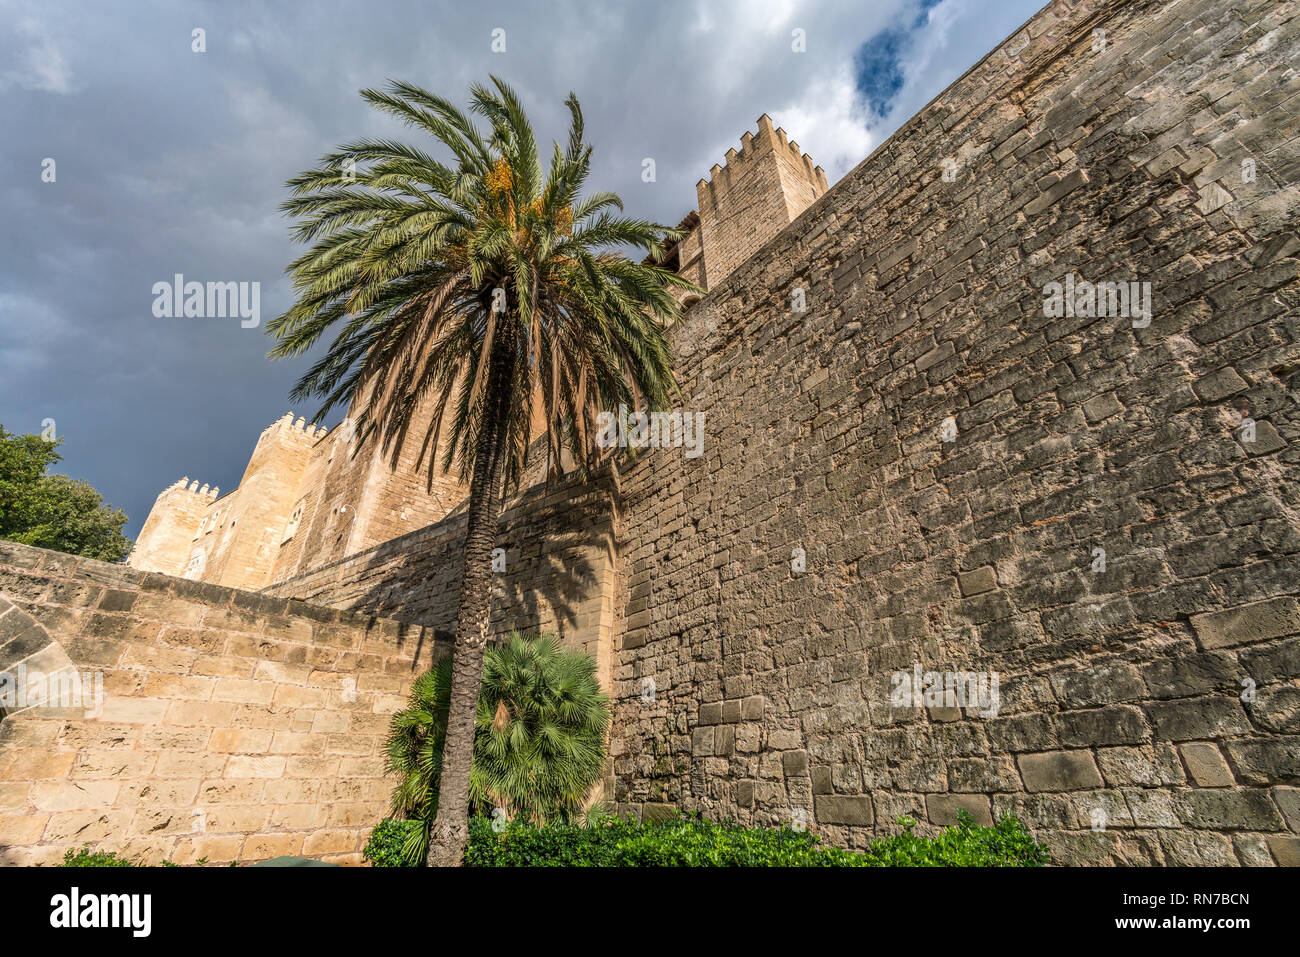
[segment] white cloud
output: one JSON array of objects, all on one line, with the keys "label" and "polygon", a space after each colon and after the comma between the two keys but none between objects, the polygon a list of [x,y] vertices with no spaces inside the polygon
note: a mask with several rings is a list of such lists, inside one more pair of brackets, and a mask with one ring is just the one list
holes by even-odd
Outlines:
[{"label": "white cloud", "polygon": [[970,0],[945,0],[927,12],[927,21],[912,34],[900,64],[904,82],[887,116],[880,125],[892,131],[902,125],[982,58],[1039,8],[1038,0],[1023,0],[994,4],[975,3]]},{"label": "white cloud", "polygon": [[31,17],[18,21],[14,35],[24,38],[22,47],[11,59],[10,67],[0,74],[0,89],[15,85],[28,90],[66,94],[72,92],[72,73],[62,52],[40,23]]},{"label": "white cloud", "polygon": [[850,65],[845,64],[832,74],[816,78],[802,93],[793,106],[771,112],[774,122],[785,129],[825,172],[832,184],[866,157],[878,140],[868,128],[862,98],[857,94]]}]

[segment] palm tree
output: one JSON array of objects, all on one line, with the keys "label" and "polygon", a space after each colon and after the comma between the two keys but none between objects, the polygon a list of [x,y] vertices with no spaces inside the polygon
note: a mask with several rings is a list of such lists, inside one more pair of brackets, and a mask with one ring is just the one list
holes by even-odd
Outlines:
[{"label": "palm tree", "polygon": [[[470,781],[470,804],[475,813],[491,813],[500,807],[510,818],[525,818],[539,824],[552,820],[570,820],[582,810],[585,797],[602,772],[609,715],[607,697],[600,691],[593,660],[585,653],[563,649],[550,637],[530,638],[513,632],[504,646],[486,649],[482,684],[475,717],[474,759]],[[409,865],[426,860],[429,826],[438,807],[440,774],[452,681],[452,660],[446,657],[414,682],[408,707],[394,714],[386,747],[386,769],[399,777],[391,800],[394,815],[420,824],[406,830],[402,852]]]},{"label": "palm tree", "polygon": [[[288,267],[298,300],[267,327],[277,341],[272,357],[298,356],[337,326],[333,341],[292,390],[293,399],[322,398],[318,421],[335,405],[351,403],[359,442],[379,441],[395,462],[404,442],[420,442],[418,466],[433,468],[440,441],[443,470],[457,470],[470,489],[439,810],[430,839],[429,864],[459,865],[466,842],[475,710],[489,625],[492,551],[505,495],[518,484],[528,454],[534,413],[543,424],[547,477],[561,474],[561,451],[569,451],[576,471],[585,475],[602,455],[595,438],[594,416],[621,403],[647,410],[665,409],[676,392],[671,353],[661,327],[681,316],[670,287],[695,288],[666,268],[625,257],[620,250],[640,247],[657,263],[666,239],[680,239],[679,231],[623,216],[620,197],[610,191],[580,195],[590,169],[592,147],[585,144],[581,108],[572,93],[566,100],[571,119],[567,145],[555,144],[549,168],[544,174],[532,129],[517,94],[495,76],[490,87],[472,85],[470,112],[487,120],[486,132],[451,102],[410,84],[392,81],[385,91],[362,90],[363,100],[438,140],[452,154],[449,166],[412,144],[369,138],[342,147],[288,183],[294,194],[281,208],[298,219],[293,236],[312,247]],[[427,399],[434,409],[427,426],[413,427]]]}]

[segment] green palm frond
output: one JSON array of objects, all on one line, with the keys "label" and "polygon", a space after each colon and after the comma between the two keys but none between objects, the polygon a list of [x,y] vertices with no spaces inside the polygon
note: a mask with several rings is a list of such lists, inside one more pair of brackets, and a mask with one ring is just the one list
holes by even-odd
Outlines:
[{"label": "green palm frond", "polygon": [[[570,127],[565,143],[554,143],[549,168],[543,169],[535,136],[520,99],[506,83],[493,76],[490,83],[471,86],[469,111],[414,85],[399,81],[360,93],[371,106],[430,138],[451,157],[446,163],[423,147],[385,138],[363,138],[343,145],[288,182],[291,194],[281,209],[295,220],[293,236],[310,247],[288,267],[297,300],[285,313],[268,323],[273,357],[298,356],[328,338],[328,348],[294,386],[292,397],[320,399],[317,421],[342,404],[354,408],[359,439],[380,442],[395,461],[406,441],[419,444],[421,464],[455,470],[468,480],[478,449],[490,395],[486,383],[490,355],[508,354],[511,381],[499,387],[508,398],[504,480],[513,487],[523,473],[534,419],[545,422],[546,460],[558,471],[563,448],[584,474],[600,459],[594,424],[597,413],[636,401],[648,411],[667,408],[677,393],[664,326],[681,316],[673,288],[695,289],[675,273],[622,256],[621,249],[636,248],[656,258],[681,232],[625,215],[618,195],[602,190],[583,195],[592,156],[577,98],[569,96]],[[505,291],[505,313],[492,313],[493,291]]]}]

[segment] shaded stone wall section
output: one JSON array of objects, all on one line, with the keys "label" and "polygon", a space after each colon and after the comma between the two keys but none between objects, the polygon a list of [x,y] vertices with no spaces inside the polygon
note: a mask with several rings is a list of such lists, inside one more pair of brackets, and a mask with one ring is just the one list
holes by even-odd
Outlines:
[{"label": "shaded stone wall section", "polygon": [[[491,632],[500,639],[513,630],[556,634],[567,646],[583,649],[595,659],[603,688],[610,688],[616,607],[621,604],[616,591],[616,477],[608,472],[587,485],[576,481],[535,486],[518,496],[503,513],[497,545],[503,550],[504,571],[497,574],[492,604]],[[466,520],[463,512],[412,533],[268,587],[266,593],[427,626],[433,633],[450,638],[455,632]]]}]

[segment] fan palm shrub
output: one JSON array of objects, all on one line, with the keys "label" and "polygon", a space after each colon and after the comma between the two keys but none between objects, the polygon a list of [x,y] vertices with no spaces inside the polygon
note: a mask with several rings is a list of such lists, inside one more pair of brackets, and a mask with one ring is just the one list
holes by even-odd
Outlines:
[{"label": "fan palm shrub", "polygon": [[671,355],[662,327],[681,316],[670,287],[695,288],[670,270],[623,255],[630,246],[660,259],[665,239],[680,239],[680,231],[621,215],[622,201],[612,192],[583,193],[593,157],[577,99],[567,97],[571,128],[544,170],[530,122],[514,90],[494,76],[490,86],[472,85],[468,115],[444,98],[402,81],[360,93],[369,104],[436,140],[451,158],[445,163],[421,147],[388,139],[362,139],[325,156],[318,166],[288,181],[294,195],[281,207],[297,219],[295,238],[312,246],[288,267],[297,299],[286,313],[268,323],[276,357],[300,355],[332,334],[327,349],[295,386],[292,397],[322,399],[318,420],[337,404],[351,404],[359,449],[376,440],[396,461],[405,442],[419,444],[418,467],[455,469],[470,488],[438,815],[432,834],[429,863],[457,865],[465,849],[477,702],[490,614],[491,558],[504,499],[524,471],[533,421],[541,422],[548,477],[559,473],[564,450],[582,474],[604,454],[595,441],[595,415],[623,404],[648,411],[666,409],[675,391]]},{"label": "fan palm shrub", "polygon": [[[596,679],[594,661],[586,654],[560,648],[551,637],[527,638],[514,632],[503,646],[489,646],[484,657],[483,679],[477,703],[469,797],[471,812],[533,822],[568,821],[581,812],[588,793],[601,774],[605,757],[604,741],[609,721],[609,704]],[[446,658],[415,680],[407,707],[394,715],[386,748],[386,769],[400,778],[392,797],[392,814],[415,823],[404,836],[402,855],[409,864],[426,860],[428,837],[439,803],[445,738],[453,684],[452,658]]]}]

